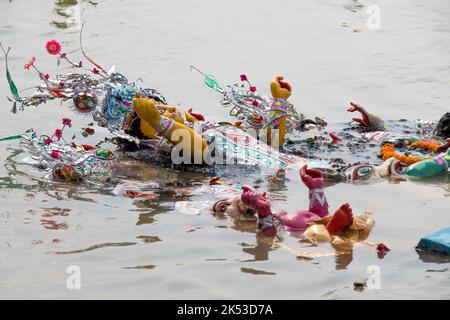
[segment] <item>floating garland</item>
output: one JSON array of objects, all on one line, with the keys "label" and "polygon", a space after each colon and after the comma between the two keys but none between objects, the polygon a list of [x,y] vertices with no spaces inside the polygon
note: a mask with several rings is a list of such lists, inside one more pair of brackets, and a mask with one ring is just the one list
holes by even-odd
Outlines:
[{"label": "floating garland", "polygon": [[403,163],[408,165],[423,161],[429,159],[431,158],[429,157],[421,157],[413,156],[406,154],[401,154],[396,152],[395,150],[396,150],[395,146],[389,143],[386,143],[381,147],[380,152],[383,160],[386,160],[392,157],[393,157]]},{"label": "floating garland", "polygon": [[409,148],[418,147],[422,149],[431,151],[432,152],[436,152],[440,146],[440,144],[434,141],[415,141],[417,142],[413,142],[407,147]]}]

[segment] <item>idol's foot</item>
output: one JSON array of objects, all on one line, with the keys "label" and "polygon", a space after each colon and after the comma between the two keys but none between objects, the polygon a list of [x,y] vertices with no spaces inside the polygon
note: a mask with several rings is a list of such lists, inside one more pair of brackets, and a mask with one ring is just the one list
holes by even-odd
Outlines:
[{"label": "idol's foot", "polygon": [[352,210],[349,204],[345,203],[336,211],[331,219],[327,224],[327,229],[330,233],[332,235],[338,235],[347,229],[353,222],[353,217]]}]

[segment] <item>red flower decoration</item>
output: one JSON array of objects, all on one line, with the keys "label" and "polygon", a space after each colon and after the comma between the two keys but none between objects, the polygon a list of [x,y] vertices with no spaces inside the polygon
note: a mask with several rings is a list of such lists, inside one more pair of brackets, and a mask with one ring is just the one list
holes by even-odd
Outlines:
[{"label": "red flower decoration", "polygon": [[51,138],[47,137],[43,140],[44,144],[49,145],[54,142],[53,141]]},{"label": "red flower decoration", "polygon": [[240,80],[243,81],[248,81],[247,76],[245,74],[241,74],[240,76]]},{"label": "red flower decoration", "polygon": [[56,129],[54,133],[54,135],[58,138],[58,142],[61,138],[62,136],[62,132],[63,133],[61,129]]},{"label": "red flower decoration", "polygon": [[71,145],[72,148],[77,148],[77,146],[72,140]]},{"label": "red flower decoration", "polygon": [[44,74],[43,77],[45,80],[48,80],[50,76],[48,75],[50,74]]},{"label": "red flower decoration", "polygon": [[58,55],[61,51],[61,45],[59,42],[55,40],[52,40],[47,42],[45,47],[46,47],[47,52],[52,55]]},{"label": "red flower decoration", "polygon": [[252,104],[253,106],[258,107],[259,105],[258,101],[254,100],[253,99]]},{"label": "red flower decoration", "polygon": [[252,86],[250,88],[251,93],[252,92],[256,92],[256,87]]},{"label": "red flower decoration", "polygon": [[52,150],[51,155],[51,157],[55,159],[59,159],[59,157],[62,153],[56,150]]},{"label": "red flower decoration", "polygon": [[25,69],[29,70],[32,65],[33,67],[35,60],[36,62],[36,58],[33,56],[30,60],[29,62],[24,65],[24,69]]},{"label": "red flower decoration", "polygon": [[62,121],[63,125],[66,126],[70,127],[72,126],[71,121],[71,119],[67,118],[63,118]]},{"label": "red flower decoration", "polygon": [[95,74],[99,74],[99,70],[98,69],[94,67],[91,71]]}]

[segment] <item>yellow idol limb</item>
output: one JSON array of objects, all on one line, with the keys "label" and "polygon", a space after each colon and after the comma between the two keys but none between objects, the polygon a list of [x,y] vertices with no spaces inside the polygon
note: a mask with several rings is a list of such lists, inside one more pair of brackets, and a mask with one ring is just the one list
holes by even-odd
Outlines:
[{"label": "yellow idol limb", "polygon": [[271,93],[273,98],[277,98],[287,100],[290,96],[292,92],[292,88],[289,82],[284,81],[284,77],[282,76],[277,76],[272,79],[270,87]]},{"label": "yellow idol limb", "polygon": [[[283,76],[277,76],[272,79],[270,86],[272,97],[276,100],[287,100],[290,96],[292,91],[292,87],[289,83],[285,81]],[[283,145],[285,139],[286,129],[286,120],[285,113],[274,109],[274,118],[276,118],[279,124],[273,127],[278,130],[278,140],[274,144],[272,141],[272,135],[271,130],[268,130],[268,135],[267,139],[268,143],[274,146],[279,146]]]},{"label": "yellow idol limb", "polygon": [[140,129],[141,133],[145,135],[147,137],[153,139],[158,139],[158,137],[156,135],[156,130],[149,125],[149,123],[141,119],[140,124]]},{"label": "yellow idol limb", "polygon": [[185,137],[189,139],[189,146],[182,146],[186,148],[190,147],[189,151],[192,159],[198,159],[203,160],[203,155],[208,146],[206,142],[197,132],[183,124],[179,123],[161,115],[155,104],[154,100],[139,98],[135,98],[134,101],[136,112],[140,119],[145,122],[156,131],[161,133],[169,142],[175,146],[183,142]]},{"label": "yellow idol limb", "polygon": [[197,114],[192,112],[192,108],[185,110],[185,117],[188,122],[193,123],[200,121],[205,121],[205,119],[202,114]]},{"label": "yellow idol limb", "polygon": [[177,111],[178,111],[176,107],[172,106],[160,105],[158,105],[158,109],[162,110],[167,111],[170,113]]},{"label": "yellow idol limb", "polygon": [[179,111],[177,111],[171,112],[167,111],[162,115],[167,118],[172,119],[176,122],[183,124],[185,123],[184,119]]},{"label": "yellow idol limb", "polygon": [[185,113],[185,117],[188,122],[194,123],[198,121],[190,112],[191,108],[190,110],[186,110]]}]

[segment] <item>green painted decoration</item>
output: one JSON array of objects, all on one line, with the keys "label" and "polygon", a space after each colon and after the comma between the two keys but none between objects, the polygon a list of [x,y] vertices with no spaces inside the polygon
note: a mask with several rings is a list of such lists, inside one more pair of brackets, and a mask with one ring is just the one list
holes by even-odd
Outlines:
[{"label": "green painted decoration", "polygon": [[7,70],[6,73],[7,81],[8,81],[11,92],[15,98],[16,97],[18,96],[18,90],[10,74],[9,70]]},{"label": "green painted decoration", "polygon": [[213,89],[217,89],[219,86],[216,80],[208,76],[205,76],[204,81],[207,86]]}]

